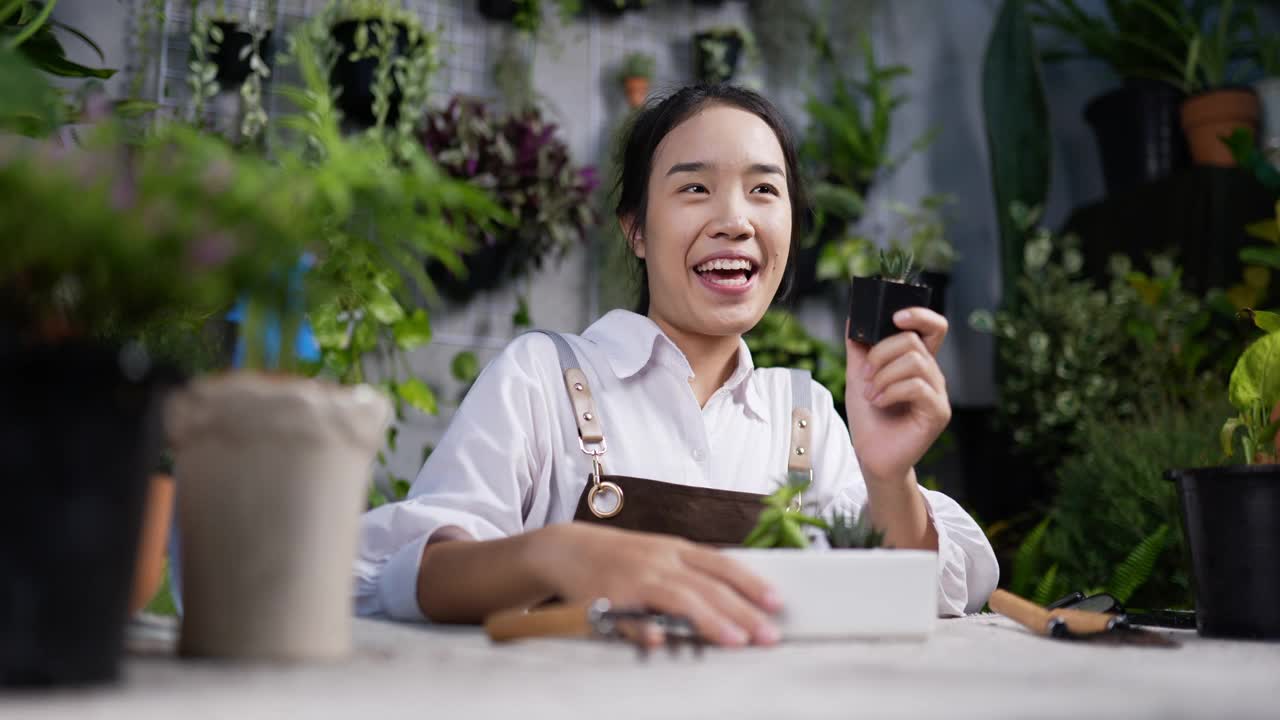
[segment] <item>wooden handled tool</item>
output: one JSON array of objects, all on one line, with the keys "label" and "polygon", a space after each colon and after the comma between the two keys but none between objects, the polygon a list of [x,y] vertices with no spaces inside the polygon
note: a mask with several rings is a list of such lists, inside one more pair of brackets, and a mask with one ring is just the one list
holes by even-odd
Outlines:
[{"label": "wooden handled tool", "polygon": [[591,617],[591,605],[580,603],[559,605],[535,610],[517,609],[500,611],[488,617],[484,624],[487,635],[497,643],[536,637],[587,637],[596,632]]},{"label": "wooden handled tool", "polygon": [[1052,635],[1059,626],[1076,635],[1086,635],[1106,632],[1114,628],[1117,617],[1110,614],[1068,609],[1048,610],[1025,599],[1004,590],[996,589],[989,598],[989,606],[997,612],[1018,622],[1034,632],[1043,635]]}]

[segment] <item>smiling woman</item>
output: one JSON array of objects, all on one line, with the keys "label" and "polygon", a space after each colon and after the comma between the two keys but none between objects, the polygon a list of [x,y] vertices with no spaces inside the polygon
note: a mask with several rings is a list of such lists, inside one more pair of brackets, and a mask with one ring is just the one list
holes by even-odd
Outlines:
[{"label": "smiling woman", "polygon": [[977,524],[949,497],[920,487],[913,468],[951,418],[945,381],[934,357],[947,331],[946,319],[926,308],[909,308],[894,319],[901,331],[870,347],[847,341],[847,426],[836,411],[830,392],[798,370],[755,368],[742,335],[757,324],[786,282],[807,209],[791,136],[775,107],[752,91],[724,85],[688,87],[637,112],[623,148],[616,214],[643,278],[637,312],[614,310],[577,335],[530,333],[516,339],[482,372],[404,500],[368,512],[355,571],[357,608],[362,614],[441,622],[478,622],[497,610],[535,606],[553,597],[576,603],[605,597],[618,607],[642,607],[688,617],[702,636],[726,646],[777,641],[778,592],[717,547],[740,545],[756,523],[764,498],[791,472],[812,477],[803,504],[817,513],[866,514],[890,546],[938,552],[938,612],[948,616],[977,611],[997,584],[997,566],[990,546]]}]

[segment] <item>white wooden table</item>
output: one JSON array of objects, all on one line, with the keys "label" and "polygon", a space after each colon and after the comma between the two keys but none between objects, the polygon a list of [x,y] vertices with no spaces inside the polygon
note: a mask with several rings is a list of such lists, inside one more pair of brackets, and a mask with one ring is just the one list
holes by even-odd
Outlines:
[{"label": "white wooden table", "polygon": [[434,627],[355,620],[355,654],[341,663],[286,667],[175,659],[161,642],[130,654],[122,683],[106,689],[0,695],[0,718],[30,720],[45,718],[195,720],[199,718],[414,719],[717,718],[959,718],[1104,717],[1127,718],[1280,718],[1280,643],[1231,642],[1202,639],[1192,632],[1171,633],[1185,644],[1172,650],[1075,643],[1038,638],[996,615],[940,621],[934,635],[924,642],[855,642],[788,644],[769,648],[655,654],[644,661],[628,646],[600,641],[540,640],[502,646],[492,645],[478,628]]}]

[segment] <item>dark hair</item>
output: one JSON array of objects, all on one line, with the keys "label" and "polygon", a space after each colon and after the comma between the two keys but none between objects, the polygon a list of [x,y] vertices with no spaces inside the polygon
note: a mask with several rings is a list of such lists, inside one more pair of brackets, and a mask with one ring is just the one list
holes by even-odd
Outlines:
[{"label": "dark hair", "polygon": [[[653,99],[633,117],[619,146],[618,173],[615,189],[618,199],[615,212],[618,218],[632,217],[631,235],[625,238],[629,248],[633,246],[636,236],[643,231],[648,202],[648,186],[655,152],[659,144],[673,129],[704,108],[715,105],[729,106],[754,114],[767,124],[776,135],[785,159],[787,188],[792,210],[792,229],[789,254],[779,295],[784,298],[790,291],[800,238],[804,237],[809,217],[809,206],[801,174],[796,147],[785,118],[771,102],[752,90],[728,84],[698,84],[684,87],[663,99]],[[639,293],[637,312],[647,315],[650,298],[647,275],[643,259],[635,258],[639,269]]]}]

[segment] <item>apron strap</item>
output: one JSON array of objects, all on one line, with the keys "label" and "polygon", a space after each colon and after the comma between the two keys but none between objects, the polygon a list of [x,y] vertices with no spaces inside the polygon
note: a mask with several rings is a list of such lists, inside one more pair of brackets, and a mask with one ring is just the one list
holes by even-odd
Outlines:
[{"label": "apron strap", "polygon": [[800,473],[812,480],[812,426],[811,377],[808,371],[792,368],[790,372],[793,407],[791,418],[791,443],[788,458],[788,473]]},{"label": "apron strap", "polygon": [[[600,421],[595,409],[587,377],[580,367],[575,353],[569,344],[559,333],[545,330],[531,330],[546,335],[555,344],[565,384],[573,411],[583,452],[597,457],[605,452],[606,445]],[[587,444],[598,445],[599,449],[588,449]]]}]

